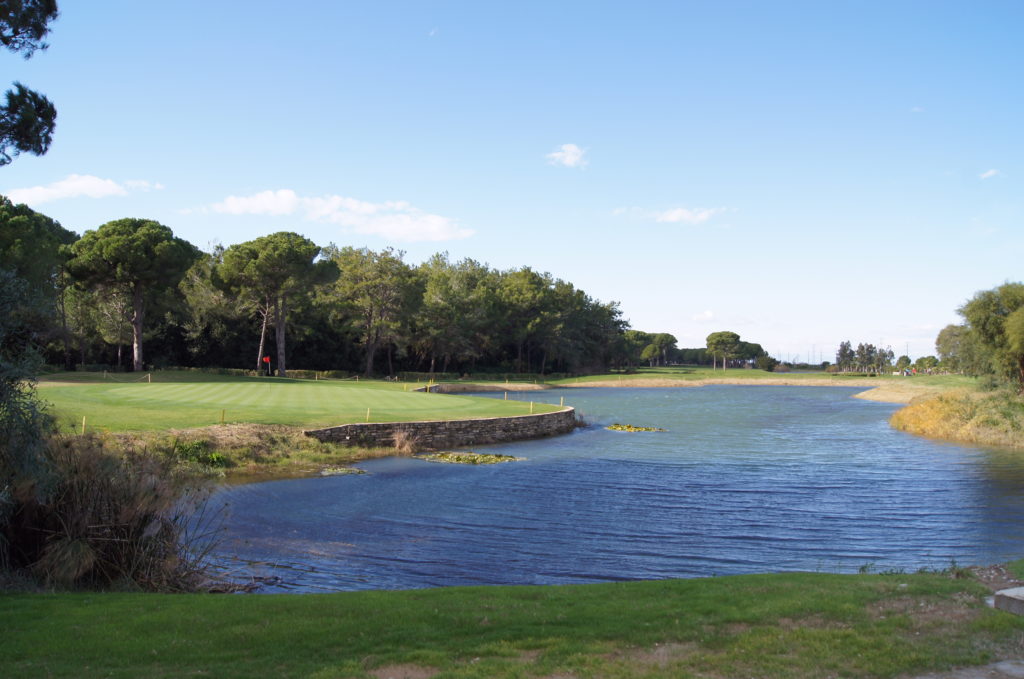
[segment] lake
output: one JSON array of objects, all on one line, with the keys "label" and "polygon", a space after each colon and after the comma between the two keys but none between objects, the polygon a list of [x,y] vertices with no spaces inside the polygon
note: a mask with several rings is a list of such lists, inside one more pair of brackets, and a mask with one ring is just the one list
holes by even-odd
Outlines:
[{"label": "lake", "polygon": [[[230,570],[280,578],[268,591],[321,591],[412,588],[486,584],[553,584],[692,577],[792,570],[838,572],[931,568],[999,562],[1024,555],[1024,455],[931,441],[890,429],[886,419],[899,406],[854,399],[857,388],[722,385],[697,388],[639,389],[569,389],[509,394],[517,399],[573,404],[591,425],[568,435],[535,441],[478,447],[473,450],[526,457],[526,461],[482,466],[438,464],[410,458],[387,458],[359,464],[368,474],[279,481],[225,488],[214,497],[215,505],[226,505],[223,539],[216,554],[219,565]],[[667,428],[666,432],[626,433],[603,429],[614,422]]]}]

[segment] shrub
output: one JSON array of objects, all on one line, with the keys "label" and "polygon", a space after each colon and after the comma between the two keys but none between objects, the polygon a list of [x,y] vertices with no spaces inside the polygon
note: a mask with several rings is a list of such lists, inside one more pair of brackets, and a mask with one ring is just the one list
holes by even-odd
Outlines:
[{"label": "shrub", "polygon": [[45,472],[13,484],[12,498],[15,510],[3,528],[8,548],[8,568],[27,571],[46,584],[67,587],[131,587],[148,590],[177,591],[197,589],[202,583],[204,566],[203,537],[190,529],[189,516],[205,500],[206,490],[195,479],[176,472],[174,461],[163,455],[134,451],[121,455],[110,452],[96,436],[52,438],[45,451]]}]

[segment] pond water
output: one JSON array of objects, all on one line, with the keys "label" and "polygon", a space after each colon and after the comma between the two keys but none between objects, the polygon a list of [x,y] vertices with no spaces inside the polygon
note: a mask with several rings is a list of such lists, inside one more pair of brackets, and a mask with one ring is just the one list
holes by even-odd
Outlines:
[{"label": "pond water", "polygon": [[[865,566],[880,570],[988,563],[1024,556],[1024,456],[932,441],[892,430],[886,420],[898,406],[855,399],[852,387],[721,386],[669,389],[572,389],[516,394],[514,398],[574,405],[592,425],[567,436],[473,449],[528,458],[521,462],[482,466],[438,464],[410,458],[388,458],[359,464],[368,474],[280,481],[225,488],[214,499],[226,507],[224,533],[216,557],[225,569],[281,578],[269,591],[317,591],[412,588],[483,584],[547,584],[690,577],[794,570],[853,572]],[[604,430],[612,422],[667,428],[667,432],[631,433]]]}]

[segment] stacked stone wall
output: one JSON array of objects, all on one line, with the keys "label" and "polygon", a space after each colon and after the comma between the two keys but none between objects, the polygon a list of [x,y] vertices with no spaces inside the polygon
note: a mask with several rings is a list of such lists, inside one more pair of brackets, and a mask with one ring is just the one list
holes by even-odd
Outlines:
[{"label": "stacked stone wall", "polygon": [[571,432],[576,426],[575,412],[572,407],[557,412],[531,415],[463,420],[386,423],[356,423],[303,432],[308,436],[324,441],[362,447],[389,447],[394,445],[396,433],[403,432],[412,439],[413,447],[417,450],[442,450],[460,447],[534,439]]}]

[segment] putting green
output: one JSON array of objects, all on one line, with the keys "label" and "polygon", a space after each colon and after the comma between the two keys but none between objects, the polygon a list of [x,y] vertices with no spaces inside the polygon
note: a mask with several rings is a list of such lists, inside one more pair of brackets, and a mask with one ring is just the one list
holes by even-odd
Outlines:
[{"label": "putting green", "polygon": [[[116,383],[112,382],[69,384],[58,382],[41,382],[39,395],[52,405],[51,410],[63,430],[80,431],[84,417],[87,430],[130,431],[195,428],[217,424],[238,422],[300,426],[325,426],[365,421],[378,422],[466,419],[529,414],[530,402],[457,395],[430,394],[412,391],[417,385],[376,382],[307,381],[238,377],[207,381],[166,382],[156,378],[153,382]],[[534,413],[550,412],[559,408],[539,403],[532,406]]]}]

